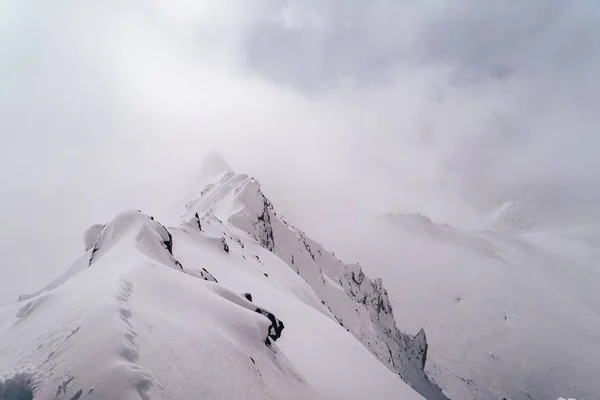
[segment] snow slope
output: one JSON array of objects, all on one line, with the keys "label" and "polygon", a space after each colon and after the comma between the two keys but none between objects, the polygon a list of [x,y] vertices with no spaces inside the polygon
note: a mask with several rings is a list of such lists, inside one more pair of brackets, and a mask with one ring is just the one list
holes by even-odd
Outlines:
[{"label": "snow slope", "polygon": [[244,238],[249,237],[271,253],[268,257],[276,256],[282,260],[314,290],[322,304],[316,308],[338,323],[359,340],[374,355],[391,370],[397,373],[419,393],[429,399],[441,399],[446,398],[437,385],[429,379],[424,370],[427,352],[427,341],[423,329],[414,337],[401,332],[397,327],[390,301],[380,279],[373,280],[365,276],[359,263],[345,264],[289,223],[286,219],[276,213],[272,205],[262,192],[260,185],[256,180],[245,175],[226,171],[201,184],[198,193],[192,195],[181,217],[182,221],[196,221],[202,229],[209,223],[222,221],[229,227],[222,237],[229,249],[238,248],[245,250]]},{"label": "snow slope", "polygon": [[[0,383],[0,388],[20,385],[21,398],[50,399],[269,399],[417,399],[421,397],[394,373],[391,356],[387,367],[377,359],[377,348],[388,336],[407,346],[406,354],[395,353],[397,360],[408,363],[404,379],[423,376],[425,380],[411,383],[421,391],[434,389],[418,366],[424,363],[426,344],[424,335],[414,338],[398,334],[381,284],[362,277],[364,283],[346,287],[348,276],[319,273],[317,277],[323,284],[321,293],[269,248],[278,235],[269,234],[267,225],[260,225],[257,237],[238,226],[252,227],[243,215],[253,215],[229,185],[228,196],[209,196],[214,213],[196,203],[194,211],[188,210],[181,225],[168,229],[152,218],[136,210],[124,212],[108,224],[91,227],[84,235],[85,253],[62,275],[38,293],[22,296],[19,303],[0,308]],[[366,304],[355,303],[347,294],[351,290],[364,297]],[[327,307],[337,310],[349,328],[344,328]],[[373,301],[381,302],[380,314],[374,315],[369,304]],[[385,323],[385,331],[376,326],[372,319],[379,315]],[[409,361],[414,355],[416,363],[413,371]],[[247,177],[237,176],[237,180],[251,182]],[[319,296],[330,293],[325,301]]]},{"label": "snow slope", "polygon": [[387,214],[381,217],[344,244],[348,254],[361,260],[383,278],[402,329],[413,330],[425,327],[430,345],[428,370],[449,397],[455,399],[553,399],[560,398],[597,399],[600,395],[600,303],[597,295],[600,284],[600,247],[559,230],[522,233],[486,231],[478,232],[464,232],[447,225],[439,225],[420,215]]}]

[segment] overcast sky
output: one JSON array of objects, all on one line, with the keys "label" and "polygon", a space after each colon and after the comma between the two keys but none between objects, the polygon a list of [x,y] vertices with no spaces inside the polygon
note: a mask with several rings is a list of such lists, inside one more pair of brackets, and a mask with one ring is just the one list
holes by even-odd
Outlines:
[{"label": "overcast sky", "polygon": [[386,211],[423,212],[438,220],[473,222],[475,212],[510,197],[520,185],[543,182],[595,182],[600,171],[598,128],[600,124],[600,7],[591,1],[517,0],[482,1],[340,0],[128,0],[78,1],[0,0],[0,187],[3,202],[0,211],[0,305],[15,299],[19,293],[36,290],[65,269],[82,251],[81,234],[91,223],[106,222],[122,209],[135,208],[166,217],[196,177],[204,153],[214,148],[222,152],[238,171],[256,174],[281,210],[308,232],[334,228],[345,221]]}]

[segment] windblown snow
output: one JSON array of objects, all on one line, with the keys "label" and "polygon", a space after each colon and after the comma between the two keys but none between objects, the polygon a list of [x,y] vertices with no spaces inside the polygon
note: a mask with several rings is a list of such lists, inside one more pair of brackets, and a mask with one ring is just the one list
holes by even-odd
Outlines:
[{"label": "windblown snow", "polygon": [[5,399],[197,399],[391,399],[446,398],[424,371],[428,348],[424,330],[413,337],[398,330],[388,295],[380,279],[367,278],[359,264],[345,264],[278,215],[253,178],[224,171],[208,179],[183,211],[180,224],[168,228],[139,210],[124,211],[108,224],[91,226],[84,234],[84,254],[63,274],[37,293],[21,296],[18,303],[0,308],[0,390]]}]

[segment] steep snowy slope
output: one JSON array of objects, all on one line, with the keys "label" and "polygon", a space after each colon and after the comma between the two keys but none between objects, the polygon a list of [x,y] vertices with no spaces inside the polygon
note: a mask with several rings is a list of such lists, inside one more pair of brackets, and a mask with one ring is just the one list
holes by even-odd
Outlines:
[{"label": "steep snowy slope", "polygon": [[[214,221],[220,221],[236,230],[223,233],[223,241],[229,249],[246,247],[243,238],[249,237],[271,253],[288,264],[289,268],[305,280],[318,296],[321,303],[316,308],[337,322],[364,344],[366,348],[391,370],[396,372],[420,394],[429,399],[445,398],[441,391],[428,377],[424,370],[427,353],[427,341],[423,330],[413,337],[398,330],[387,294],[380,279],[373,280],[365,276],[359,264],[345,264],[275,212],[273,206],[261,191],[259,183],[245,175],[224,172],[201,184],[199,193],[193,195],[181,217],[183,221],[196,221],[200,230],[209,225],[214,226]],[[175,248],[175,254],[183,259]]]},{"label": "steep snowy slope", "polygon": [[347,242],[345,248],[348,254],[361,260],[384,279],[398,320],[404,329],[413,330],[425,326],[430,344],[428,370],[451,399],[555,399],[562,396],[583,399],[594,399],[600,396],[600,303],[597,293],[600,286],[600,248],[555,232],[520,234],[491,232],[462,232],[446,225],[439,225],[420,215],[386,215],[377,219],[372,226],[356,235],[356,240]]},{"label": "steep snowy slope", "polygon": [[[248,234],[208,213],[199,219],[194,216],[179,226],[167,229],[152,218],[138,211],[127,211],[107,224],[93,227],[85,233],[85,254],[64,274],[41,291],[21,298],[21,302],[0,309],[0,387],[18,391],[21,399],[105,399],[365,399],[416,399],[421,397],[374,357],[367,348],[337,322],[313,288],[292,269]],[[232,211],[233,203],[223,207]]]}]

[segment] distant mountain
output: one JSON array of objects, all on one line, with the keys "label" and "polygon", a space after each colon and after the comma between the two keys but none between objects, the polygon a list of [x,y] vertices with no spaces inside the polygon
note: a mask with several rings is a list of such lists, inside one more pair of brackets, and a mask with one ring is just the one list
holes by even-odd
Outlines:
[{"label": "distant mountain", "polygon": [[[504,206],[505,210],[523,210],[523,216],[530,216],[536,210],[542,210],[525,231],[466,231],[435,223],[423,215],[386,214],[379,217],[355,237],[334,245],[346,248],[348,255],[361,260],[371,273],[382,277],[401,329],[413,330],[425,327],[429,343],[427,371],[451,399],[513,399],[517,400],[570,398],[593,399],[600,397],[600,382],[594,378],[600,374],[600,303],[597,295],[600,284],[600,243],[587,240],[594,234],[600,232],[600,225],[587,225],[585,238],[574,234],[581,231],[575,221],[568,222],[554,212],[557,202],[547,201],[548,208]],[[581,214],[593,215],[597,210],[597,205],[581,201]]]}]

